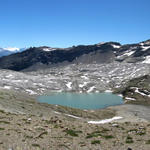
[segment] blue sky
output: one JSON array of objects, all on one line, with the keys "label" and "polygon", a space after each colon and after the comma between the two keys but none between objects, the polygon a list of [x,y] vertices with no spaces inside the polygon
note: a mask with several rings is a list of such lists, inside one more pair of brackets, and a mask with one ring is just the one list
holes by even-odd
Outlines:
[{"label": "blue sky", "polygon": [[45,45],[53,47],[68,47],[73,45],[84,44],[93,44],[98,43],[104,41],[117,41],[123,44],[128,43],[134,43],[145,40],[150,39],[150,0],[0,0],[0,47],[19,47],[40,46]]}]

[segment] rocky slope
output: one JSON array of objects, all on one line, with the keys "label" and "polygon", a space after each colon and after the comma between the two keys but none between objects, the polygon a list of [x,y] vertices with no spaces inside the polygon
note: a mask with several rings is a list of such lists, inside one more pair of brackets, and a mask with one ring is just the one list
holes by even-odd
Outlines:
[{"label": "rocky slope", "polygon": [[107,64],[82,64],[78,65],[74,64],[50,68],[37,71],[23,72],[17,72],[9,70],[1,70],[0,77],[0,87],[4,89],[12,89],[14,90],[28,93],[32,95],[38,95],[50,92],[58,92],[62,91],[75,92],[80,92],[80,93],[84,92],[88,93],[93,92],[99,92],[107,90],[112,90],[112,92],[114,88],[119,88],[125,84],[128,81],[134,78],[138,77],[143,76],[150,73],[149,72],[150,66],[147,64],[141,64],[115,63],[111,63]]},{"label": "rocky slope", "polygon": [[138,104],[147,105],[145,106],[150,105],[150,75],[144,75],[146,76],[142,76],[138,78],[135,78],[131,80],[124,85],[124,87],[120,87],[122,88],[116,90],[117,92],[122,93],[122,94],[124,98],[126,103]]}]

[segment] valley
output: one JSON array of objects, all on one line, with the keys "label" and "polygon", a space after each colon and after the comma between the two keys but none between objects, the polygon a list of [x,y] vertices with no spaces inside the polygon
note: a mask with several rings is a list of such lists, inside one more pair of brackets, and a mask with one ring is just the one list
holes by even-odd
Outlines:
[{"label": "valley", "polygon": [[[149,140],[150,131],[150,64],[149,60],[150,54],[150,40],[135,44],[123,45],[116,42],[111,42],[85,46],[81,45],[63,49],[59,48],[41,47],[33,47],[21,52],[0,58],[0,149],[13,150],[40,150],[59,149],[66,150],[70,149],[81,150],[88,149],[95,150],[99,149],[106,150],[108,149],[113,150],[117,149],[122,150],[129,150],[129,148],[135,150],[141,149],[146,150],[150,149],[150,138]],[[124,100],[124,104],[119,106],[112,106],[104,109],[88,110],[83,110],[57,105],[43,103],[39,103],[36,98],[40,95],[46,95],[52,92],[92,93],[111,92],[121,96]]]}]

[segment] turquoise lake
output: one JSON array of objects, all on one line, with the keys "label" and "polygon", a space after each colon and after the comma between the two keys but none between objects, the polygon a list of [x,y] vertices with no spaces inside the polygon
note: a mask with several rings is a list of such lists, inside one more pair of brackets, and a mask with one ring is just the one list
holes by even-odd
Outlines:
[{"label": "turquoise lake", "polygon": [[111,93],[92,93],[88,94],[84,93],[78,94],[80,93],[54,93],[46,96],[39,96],[37,99],[39,102],[44,103],[59,105],[67,106],[69,107],[83,109],[100,109],[105,108],[109,106],[119,105],[123,104],[123,100],[122,97],[119,96]]}]

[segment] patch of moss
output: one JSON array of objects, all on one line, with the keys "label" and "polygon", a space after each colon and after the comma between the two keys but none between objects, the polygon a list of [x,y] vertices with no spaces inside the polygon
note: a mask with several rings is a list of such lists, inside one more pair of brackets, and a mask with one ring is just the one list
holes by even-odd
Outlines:
[{"label": "patch of moss", "polygon": [[6,121],[0,121],[0,125],[1,123],[6,124],[10,124],[10,122]]},{"label": "patch of moss", "polygon": [[5,128],[0,128],[0,130],[5,130]]},{"label": "patch of moss", "polygon": [[37,131],[45,131],[45,129],[41,127],[36,128]]},{"label": "patch of moss", "polygon": [[126,141],[126,143],[131,144],[129,143],[134,143],[133,138],[129,136],[127,136]]},{"label": "patch of moss", "polygon": [[136,133],[136,134],[141,136],[146,134],[146,132],[144,131],[143,131]]},{"label": "patch of moss", "polygon": [[4,110],[0,110],[0,113],[5,113],[5,111]]},{"label": "patch of moss", "polygon": [[65,133],[71,136],[78,137],[78,133],[82,133],[82,131],[77,131],[69,129],[68,129],[63,132],[67,132]]},{"label": "patch of moss", "polygon": [[91,141],[91,144],[100,144],[102,142],[99,140],[95,140]]},{"label": "patch of moss", "polygon": [[111,135],[110,135],[104,135],[103,137],[106,139],[111,139],[115,137]]},{"label": "patch of moss", "polygon": [[146,144],[150,144],[150,140],[148,140],[147,139]]},{"label": "patch of moss", "polygon": [[126,132],[137,132],[139,130],[135,129],[131,129]]},{"label": "patch of moss", "polygon": [[30,139],[34,138],[33,137],[33,136],[26,135],[25,138]]},{"label": "patch of moss", "polygon": [[105,128],[104,127],[101,131],[103,133],[107,133],[105,132],[111,131],[109,129]]},{"label": "patch of moss", "polygon": [[31,145],[34,147],[39,147],[40,149],[40,145],[35,143]]},{"label": "patch of moss", "polygon": [[94,131],[96,132],[88,133],[86,137],[87,139],[90,138],[101,136],[101,135],[100,131]]}]

